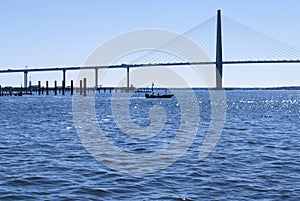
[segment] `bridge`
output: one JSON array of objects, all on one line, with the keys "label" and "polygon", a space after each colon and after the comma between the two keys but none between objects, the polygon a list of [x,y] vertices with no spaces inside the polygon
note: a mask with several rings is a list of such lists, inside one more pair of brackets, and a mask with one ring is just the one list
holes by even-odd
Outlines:
[{"label": "bridge", "polygon": [[214,65],[216,70],[215,71],[215,76],[216,80],[215,87],[217,89],[223,89],[223,65],[234,64],[261,64],[270,63],[274,64],[279,63],[287,63],[285,64],[294,63],[300,63],[300,59],[280,59],[258,60],[223,60],[222,26],[221,15],[221,10],[217,10],[216,37],[215,61],[200,62],[169,62],[153,63],[131,64],[106,65],[92,66],[66,66],[58,67],[34,68],[16,69],[12,69],[0,70],[0,73],[24,73],[24,87],[27,88],[28,86],[28,73],[35,72],[40,72],[61,71],[63,74],[62,86],[62,90],[64,93],[66,82],[66,72],[68,71],[89,70],[87,69],[95,70],[95,87],[99,86],[98,85],[98,69],[126,69],[127,75],[127,88],[129,88],[129,82],[130,84],[129,76],[129,72],[130,68],[155,67],[159,67],[163,66],[168,67],[184,66],[191,65]]}]

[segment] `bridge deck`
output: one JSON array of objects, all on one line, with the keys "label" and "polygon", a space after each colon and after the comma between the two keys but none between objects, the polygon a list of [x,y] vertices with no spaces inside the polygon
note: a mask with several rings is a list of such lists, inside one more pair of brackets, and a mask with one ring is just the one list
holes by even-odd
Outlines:
[{"label": "bridge deck", "polygon": [[[127,68],[148,67],[155,67],[166,66],[170,67],[194,65],[214,65],[217,63],[213,61],[209,61],[207,62],[192,62],[170,63],[159,63],[137,64],[131,64],[111,65],[89,66],[76,66],[54,67],[44,67],[34,68],[16,69],[12,69],[0,70],[0,73],[8,73],[27,72],[33,72],[54,71],[68,71],[81,70],[96,69],[123,68]],[[300,63],[300,60],[251,60],[249,61],[225,61],[221,62],[225,65],[232,64],[256,64],[271,63],[275,64],[278,63]]]}]

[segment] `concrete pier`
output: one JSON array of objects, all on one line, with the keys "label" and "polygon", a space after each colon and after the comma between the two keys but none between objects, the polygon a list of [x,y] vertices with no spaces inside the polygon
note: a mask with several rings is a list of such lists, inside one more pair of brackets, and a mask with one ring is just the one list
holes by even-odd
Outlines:
[{"label": "concrete pier", "polygon": [[27,86],[28,82],[28,71],[24,71],[24,88],[25,88],[29,87]]},{"label": "concrete pier", "polygon": [[63,70],[63,74],[62,87],[62,95],[65,95],[65,90],[66,76],[66,69]]},{"label": "concrete pier", "polygon": [[48,81],[46,81],[46,95],[49,95],[49,88]]},{"label": "concrete pier", "polygon": [[98,87],[98,68],[95,68],[95,91]]},{"label": "concrete pier", "polygon": [[[37,85],[30,85],[30,86],[26,88],[22,87],[4,87],[0,85],[0,96],[14,96],[33,95],[37,95],[39,96],[44,94],[48,96],[52,94],[52,95],[56,96],[59,95],[58,91],[61,91],[60,95],[64,95],[62,93],[62,86],[58,86],[56,81],[54,81],[54,85],[53,87],[49,87],[49,81],[46,81],[45,86],[42,86],[41,81],[40,82],[39,80]],[[99,93],[99,94],[104,93],[118,93],[116,92],[122,93],[132,91],[140,92],[141,93],[150,92],[150,89],[148,88],[137,89],[133,87],[128,88],[126,87],[98,87],[96,90],[94,86],[92,87],[88,87],[87,84],[87,80],[85,77],[84,79],[80,81],[80,86],[76,88],[74,85],[74,81],[72,79],[70,85],[71,86],[66,87],[65,90],[65,95],[70,95],[70,96],[74,95],[77,91],[80,95],[87,96],[89,91],[90,92]]]},{"label": "concrete pier", "polygon": [[82,80],[80,80],[80,95],[82,95],[83,89],[82,91],[83,83],[82,85]]},{"label": "concrete pier", "polygon": [[83,81],[83,96],[87,96],[87,78],[84,78]]},{"label": "concrete pier", "polygon": [[38,95],[41,95],[41,81],[38,81]]},{"label": "concrete pier", "polygon": [[54,84],[54,95],[57,95],[57,81],[55,81]]},{"label": "concrete pier", "polygon": [[127,89],[128,91],[130,86],[128,85],[130,85],[129,78],[129,67],[127,67]]},{"label": "concrete pier", "polygon": [[71,83],[70,94],[73,95],[73,80],[71,80]]}]

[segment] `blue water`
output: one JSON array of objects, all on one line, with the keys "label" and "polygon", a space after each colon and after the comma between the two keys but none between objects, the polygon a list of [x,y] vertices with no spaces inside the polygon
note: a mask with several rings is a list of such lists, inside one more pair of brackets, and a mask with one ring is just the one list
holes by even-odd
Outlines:
[{"label": "blue water", "polygon": [[[226,92],[227,102],[227,110],[226,119],[222,133],[217,145],[209,156],[203,160],[199,160],[199,151],[209,125],[211,108],[208,92],[202,91],[196,91],[199,103],[200,119],[199,129],[193,143],[184,155],[176,162],[164,169],[146,174],[132,174],[120,172],[109,168],[92,157],[82,144],[76,131],[72,113],[72,98],[68,96],[42,96],[0,97],[0,200],[300,200],[300,91],[249,91],[237,90]],[[176,98],[169,100],[147,100],[139,96],[133,98],[129,108],[132,121],[142,127],[149,125],[149,108],[159,104],[167,111],[167,124],[158,136],[142,143],[136,140],[127,138],[117,127],[113,120],[109,106],[111,102],[110,94],[102,94],[96,96],[96,111],[99,122],[99,126],[103,127],[112,144],[132,153],[152,153],[164,147],[170,139],[174,139],[174,131],[179,128],[181,110],[177,106]]]}]

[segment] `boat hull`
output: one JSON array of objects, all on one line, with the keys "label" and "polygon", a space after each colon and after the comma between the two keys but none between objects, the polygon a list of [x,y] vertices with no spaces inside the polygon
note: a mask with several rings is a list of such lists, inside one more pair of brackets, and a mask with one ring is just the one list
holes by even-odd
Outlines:
[{"label": "boat hull", "polygon": [[145,94],[145,98],[172,98],[173,96],[173,94],[169,94],[157,95],[149,94]]}]

